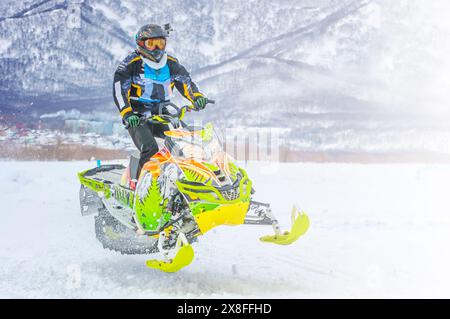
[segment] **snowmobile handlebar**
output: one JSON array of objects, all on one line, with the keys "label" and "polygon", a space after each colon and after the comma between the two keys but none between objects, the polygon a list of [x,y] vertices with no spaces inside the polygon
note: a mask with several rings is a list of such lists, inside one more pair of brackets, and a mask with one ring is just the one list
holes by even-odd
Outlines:
[{"label": "snowmobile handlebar", "polygon": [[[175,104],[171,102],[161,102],[158,107],[158,113],[156,114],[151,113],[142,115],[139,120],[139,126],[145,123],[158,124],[164,124],[171,123],[175,125],[179,124],[180,121],[186,111],[200,111],[193,105],[187,105],[179,107]],[[171,114],[167,109],[168,106],[172,108],[177,112]],[[207,104],[215,104],[215,100],[207,99]],[[130,126],[129,124],[125,119],[125,127],[127,130]]]}]

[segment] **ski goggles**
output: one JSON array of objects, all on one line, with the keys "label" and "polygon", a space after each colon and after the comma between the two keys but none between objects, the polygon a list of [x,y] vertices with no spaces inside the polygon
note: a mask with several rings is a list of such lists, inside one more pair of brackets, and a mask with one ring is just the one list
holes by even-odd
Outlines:
[{"label": "ski goggles", "polygon": [[156,50],[157,48],[161,50],[164,50],[166,46],[166,40],[163,38],[149,38],[151,39],[144,40],[143,43],[145,48],[151,51]]}]

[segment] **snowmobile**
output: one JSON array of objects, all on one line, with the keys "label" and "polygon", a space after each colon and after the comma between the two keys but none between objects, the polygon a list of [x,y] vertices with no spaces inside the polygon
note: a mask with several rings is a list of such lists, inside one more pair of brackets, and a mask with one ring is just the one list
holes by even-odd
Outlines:
[{"label": "snowmobile", "polygon": [[271,225],[275,234],[259,238],[263,242],[284,245],[293,243],[306,232],[309,226],[309,217],[294,206],[291,214],[292,224],[291,230],[283,232],[269,205],[252,199],[255,192],[251,180],[244,169],[238,166],[231,156],[224,151],[220,139],[210,122],[203,127],[188,125],[182,121],[186,113],[196,109],[191,105],[180,107],[170,102],[160,103],[158,112],[145,114],[140,118],[140,125],[146,122],[169,125],[169,130],[165,132],[165,138],[160,141],[160,150],[138,171],[139,154],[131,154],[128,166],[116,164],[101,165],[79,173],[78,177],[81,183],[80,196],[81,215],[95,215],[95,232],[97,238],[105,248],[125,254],[158,254],[158,258],[146,261],[148,267],[167,272],[175,272],[190,264],[194,258],[194,251],[191,244],[197,241],[199,237],[215,227],[223,225]]}]

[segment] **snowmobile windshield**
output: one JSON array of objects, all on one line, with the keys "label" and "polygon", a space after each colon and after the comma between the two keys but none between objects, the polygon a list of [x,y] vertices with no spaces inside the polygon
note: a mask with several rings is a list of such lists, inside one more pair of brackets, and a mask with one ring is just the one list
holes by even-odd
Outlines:
[{"label": "snowmobile windshield", "polygon": [[170,137],[171,147],[171,153],[175,158],[186,159],[193,159],[199,162],[203,162],[214,163],[223,158],[223,150],[219,139],[213,128],[212,124],[208,123],[204,128],[192,128],[190,129],[184,128],[167,131],[165,133],[166,136]]}]

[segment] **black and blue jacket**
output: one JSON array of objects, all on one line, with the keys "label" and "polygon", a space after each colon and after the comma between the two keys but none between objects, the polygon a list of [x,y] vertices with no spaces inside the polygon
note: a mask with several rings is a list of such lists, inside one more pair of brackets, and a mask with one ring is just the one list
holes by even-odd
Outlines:
[{"label": "black and blue jacket", "polygon": [[192,81],[190,76],[185,67],[180,64],[177,59],[166,53],[161,61],[158,63],[144,59],[136,49],[122,61],[115,72],[114,76],[113,91],[114,101],[119,110],[120,114],[124,118],[132,113],[141,114],[148,110],[148,105],[170,100],[174,85],[180,93],[192,103],[200,96],[204,96],[199,91],[197,85]]}]

